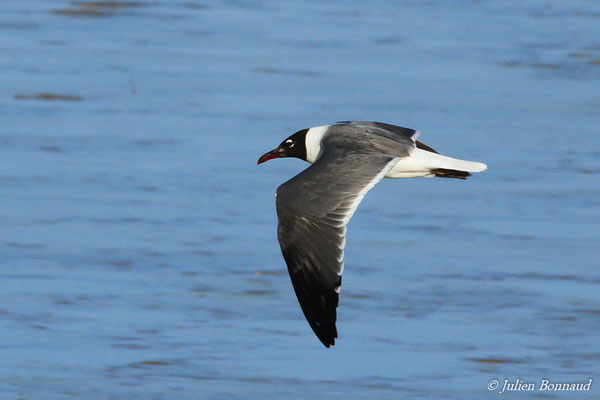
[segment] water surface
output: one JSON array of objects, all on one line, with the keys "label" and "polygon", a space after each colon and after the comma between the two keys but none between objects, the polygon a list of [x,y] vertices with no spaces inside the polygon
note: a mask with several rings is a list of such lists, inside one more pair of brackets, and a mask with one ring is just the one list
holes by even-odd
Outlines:
[{"label": "water surface", "polygon": [[[363,2],[174,1],[88,2],[5,1],[1,18],[0,97],[0,325],[0,399],[309,398],[389,399],[480,398],[500,396],[487,388],[489,380],[579,382],[595,379],[592,390],[569,398],[594,398],[600,383],[600,274],[598,270],[600,231],[600,95],[600,8],[589,2],[441,2],[387,1],[368,6]],[[349,226],[345,273],[338,315],[339,340],[331,350],[320,346],[301,314],[276,241],[274,195],[277,186],[306,166],[299,160],[273,161],[256,168],[257,157],[300,128],[356,119],[377,120],[420,129],[422,141],[448,155],[487,162],[489,170],[466,181],[436,179],[386,180],[369,193]],[[566,393],[503,393],[512,398],[563,398]]]}]

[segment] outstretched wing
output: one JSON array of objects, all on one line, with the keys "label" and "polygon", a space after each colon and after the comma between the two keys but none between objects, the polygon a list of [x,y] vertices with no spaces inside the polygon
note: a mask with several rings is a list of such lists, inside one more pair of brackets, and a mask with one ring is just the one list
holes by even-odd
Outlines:
[{"label": "outstretched wing", "polygon": [[438,153],[436,150],[417,140],[420,135],[419,131],[409,128],[402,127],[385,123],[368,121],[344,121],[337,124],[344,124],[355,127],[365,129],[365,131],[386,137],[401,141],[405,141],[409,139],[413,141],[416,147],[434,153]]},{"label": "outstretched wing", "polygon": [[385,176],[397,160],[394,155],[373,153],[369,148],[358,149],[347,149],[330,146],[314,164],[295,177],[280,186],[277,191],[278,237],[282,252],[299,302],[305,316],[316,335],[326,347],[334,344],[334,340],[337,336],[336,324],[336,312],[341,284],[341,277],[344,265],[344,254],[346,226],[366,193]]}]

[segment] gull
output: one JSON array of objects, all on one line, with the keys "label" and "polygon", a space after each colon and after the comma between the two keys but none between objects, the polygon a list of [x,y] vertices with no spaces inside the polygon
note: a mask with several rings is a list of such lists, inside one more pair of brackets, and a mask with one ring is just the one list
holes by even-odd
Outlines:
[{"label": "gull", "polygon": [[343,269],[346,227],[366,193],[384,178],[439,177],[465,179],[472,173],[484,171],[488,166],[479,162],[461,160],[441,155],[430,147],[418,141],[419,131],[384,123],[367,121],[345,121],[329,125],[300,130],[287,138],[276,148],[260,157],[257,165],[275,158],[290,157],[298,158],[313,164],[297,175],[278,187],[276,194],[276,206],[278,218],[278,239],[298,301],[310,326],[320,341],[327,347],[334,345],[337,337],[336,316]]}]

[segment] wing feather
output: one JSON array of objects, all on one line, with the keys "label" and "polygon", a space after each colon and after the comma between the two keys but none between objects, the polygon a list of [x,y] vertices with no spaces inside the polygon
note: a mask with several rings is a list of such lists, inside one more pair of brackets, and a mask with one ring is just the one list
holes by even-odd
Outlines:
[{"label": "wing feather", "polygon": [[286,262],[296,295],[306,318],[316,335],[326,347],[334,344],[337,337],[336,317],[344,260],[346,226],[366,193],[386,175],[398,158],[389,155],[368,152],[370,148],[346,150],[335,148],[324,152],[314,164],[278,188],[277,193],[278,237],[283,256]]}]

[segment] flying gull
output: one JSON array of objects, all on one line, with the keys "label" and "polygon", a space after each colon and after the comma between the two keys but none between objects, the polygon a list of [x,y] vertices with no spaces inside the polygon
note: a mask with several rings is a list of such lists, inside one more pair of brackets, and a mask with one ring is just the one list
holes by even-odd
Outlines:
[{"label": "flying gull", "polygon": [[319,340],[327,347],[334,345],[337,337],[336,316],[343,269],[346,226],[366,193],[383,178],[440,177],[466,179],[471,173],[484,171],[487,167],[484,163],[461,160],[441,155],[430,147],[418,141],[419,131],[379,122],[353,121],[301,130],[288,137],[276,148],[260,157],[257,164],[279,157],[296,157],[313,164],[297,175],[278,187],[276,195],[276,204],[278,219],[278,238],[294,289],[305,317]]}]

